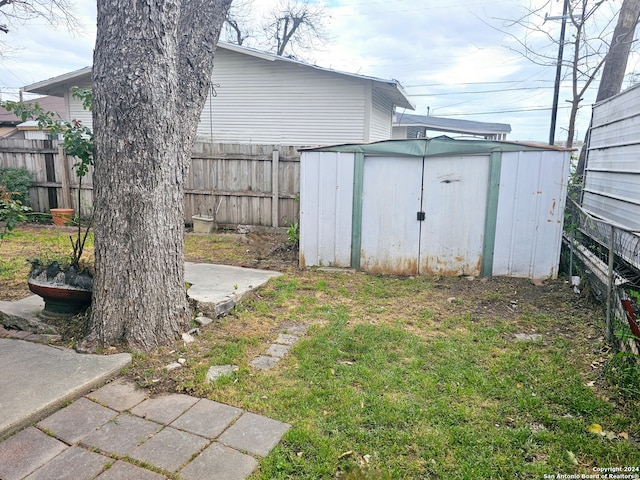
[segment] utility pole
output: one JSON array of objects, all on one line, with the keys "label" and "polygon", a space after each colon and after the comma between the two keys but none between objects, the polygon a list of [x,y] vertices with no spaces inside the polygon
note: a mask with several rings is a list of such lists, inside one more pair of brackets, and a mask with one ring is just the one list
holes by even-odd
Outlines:
[{"label": "utility pole", "polygon": [[549,145],[554,145],[558,105],[561,76],[563,55],[564,40],[565,36],[567,15],[569,0],[564,0],[563,7],[563,12],[561,17],[545,17],[545,21],[550,20],[561,19],[561,29],[558,52],[554,90],[554,94],[552,112],[549,139]]}]

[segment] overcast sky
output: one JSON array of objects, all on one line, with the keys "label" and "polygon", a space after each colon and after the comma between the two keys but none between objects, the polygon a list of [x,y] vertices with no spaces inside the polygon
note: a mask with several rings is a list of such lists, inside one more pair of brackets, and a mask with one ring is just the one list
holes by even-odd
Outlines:
[{"label": "overcast sky", "polygon": [[[515,51],[516,42],[505,32],[505,19],[516,19],[541,0],[326,0],[329,42],[322,48],[299,53],[305,60],[323,67],[400,81],[417,109],[410,113],[489,122],[509,123],[512,128],[509,140],[548,141],[555,67],[534,64]],[[74,35],[36,20],[17,28],[2,38],[16,50],[0,58],[0,90],[5,100],[20,87],[91,65],[95,34],[95,2],[75,0],[75,12],[84,29]],[[561,90],[556,140],[566,140],[569,90],[565,87]],[[598,83],[585,97],[578,121],[577,138],[582,140],[591,114],[591,106]],[[615,22],[615,12],[621,1],[611,0],[602,12],[603,22]],[[562,12],[562,1],[552,0],[540,13],[558,17]],[[279,0],[253,0],[253,9],[258,17]],[[539,38],[532,38],[536,48],[557,56],[557,47]],[[560,21],[548,21],[543,25],[554,39],[559,37]],[[640,62],[633,57],[627,71],[640,70]],[[523,39],[523,32],[514,28],[509,31]],[[252,41],[258,46],[260,38]]]}]

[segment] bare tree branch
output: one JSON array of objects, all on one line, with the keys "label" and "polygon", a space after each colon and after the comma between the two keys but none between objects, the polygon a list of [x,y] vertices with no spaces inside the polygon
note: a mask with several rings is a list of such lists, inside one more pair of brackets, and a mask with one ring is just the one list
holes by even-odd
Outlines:
[{"label": "bare tree branch", "polygon": [[276,54],[282,56],[286,55],[295,56],[296,49],[308,50],[314,47],[317,42],[324,43],[329,39],[324,26],[328,17],[325,7],[319,4],[311,4],[301,0],[283,0],[271,13],[271,17],[263,28],[266,36]]}]

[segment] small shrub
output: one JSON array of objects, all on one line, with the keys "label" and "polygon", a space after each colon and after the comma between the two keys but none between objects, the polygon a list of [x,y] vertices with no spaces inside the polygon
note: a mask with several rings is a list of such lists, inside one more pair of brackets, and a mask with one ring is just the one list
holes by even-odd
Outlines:
[{"label": "small shrub", "polygon": [[640,363],[636,355],[628,352],[618,352],[610,359],[604,369],[604,373],[609,383],[623,398],[636,400],[640,399]]},{"label": "small shrub", "polygon": [[0,230],[0,239],[6,236],[17,224],[26,220],[26,214],[31,208],[22,205],[22,203],[13,192],[7,190],[4,186],[0,185],[0,220],[3,224],[2,230]]},{"label": "small shrub", "polygon": [[11,192],[14,199],[19,201],[24,205],[28,204],[29,194],[29,187],[31,186],[32,180],[31,173],[26,168],[4,167],[0,167],[0,186],[4,186],[6,192]]},{"label": "small shrub", "polygon": [[289,223],[287,230],[287,236],[288,242],[296,247],[299,245],[300,237],[299,222]]}]

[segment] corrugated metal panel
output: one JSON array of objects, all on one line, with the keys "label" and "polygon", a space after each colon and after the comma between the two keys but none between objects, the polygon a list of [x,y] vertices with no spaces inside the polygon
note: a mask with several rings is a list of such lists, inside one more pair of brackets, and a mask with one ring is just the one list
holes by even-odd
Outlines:
[{"label": "corrugated metal panel", "polygon": [[640,163],[638,159],[640,155],[640,86],[636,86],[594,106],[593,113],[593,121],[590,135],[582,207],[594,215],[614,222],[631,229],[640,229]]},{"label": "corrugated metal panel", "polygon": [[364,168],[362,202],[362,233],[360,267],[364,270],[375,273],[388,273],[404,275],[418,275],[418,259],[420,244],[420,222],[417,221],[416,214],[420,207],[421,199],[423,159],[419,157],[384,157],[366,156],[364,162]]},{"label": "corrugated metal panel", "polygon": [[309,152],[304,154],[301,159],[300,226],[300,266],[320,266],[351,267],[351,233],[354,169],[354,153],[329,153]]},{"label": "corrugated metal panel", "polygon": [[523,276],[536,279],[557,277],[560,251],[569,164],[569,153],[550,152],[503,152],[496,227],[496,237],[494,251],[493,275]]},{"label": "corrugated metal panel", "polygon": [[276,63],[221,49],[217,53],[213,76],[217,96],[208,101],[203,110],[198,130],[198,136],[220,142],[280,143],[286,145],[308,145],[363,141],[366,81],[343,77],[293,64]]},{"label": "corrugated metal panel", "polygon": [[423,224],[420,245],[420,273],[438,274],[479,275],[481,271],[489,169],[489,155],[480,156],[462,156],[430,157],[425,160],[423,208],[426,218]]}]

